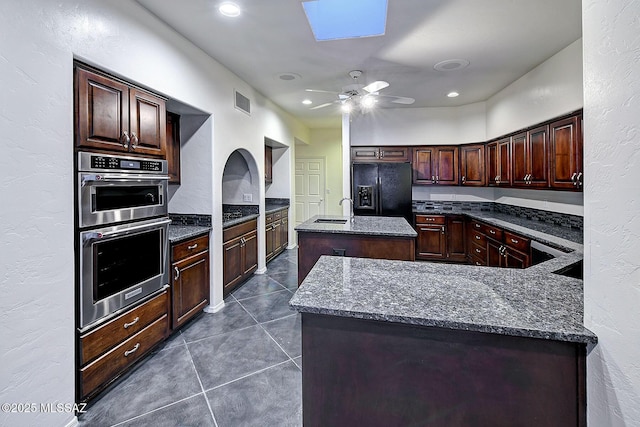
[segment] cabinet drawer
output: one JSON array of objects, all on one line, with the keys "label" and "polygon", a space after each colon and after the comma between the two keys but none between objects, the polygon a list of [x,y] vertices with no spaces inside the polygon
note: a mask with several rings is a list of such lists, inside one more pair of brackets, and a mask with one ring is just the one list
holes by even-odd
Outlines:
[{"label": "cabinet drawer", "polygon": [[487,250],[486,245],[484,246],[480,246],[474,243],[470,246],[471,256],[474,257],[479,258],[483,260],[486,260]]},{"label": "cabinet drawer", "polygon": [[443,215],[416,215],[416,224],[433,224],[444,225],[445,223],[445,216]]},{"label": "cabinet drawer", "polygon": [[507,231],[504,231],[504,241],[507,246],[514,248],[525,253],[529,253],[530,243],[530,239],[529,239]]},{"label": "cabinet drawer", "polygon": [[172,256],[171,258],[174,262],[181,259],[185,258],[203,251],[208,250],[209,244],[209,238],[208,234],[203,236],[192,239],[187,241],[172,245]]},{"label": "cabinet drawer", "polygon": [[267,214],[265,218],[265,223],[268,224],[272,222],[273,222],[274,218],[273,213],[269,214]]},{"label": "cabinet drawer", "polygon": [[120,372],[143,356],[156,344],[163,340],[168,330],[168,314],[163,316],[87,366],[80,370],[81,396],[86,396],[98,388],[98,387],[116,377]]},{"label": "cabinet drawer", "polygon": [[487,263],[486,259],[480,258],[473,256],[471,258],[471,264],[477,266],[487,266]]},{"label": "cabinet drawer", "polygon": [[472,221],[471,220],[470,225],[471,230],[480,231],[482,230],[482,224],[476,221]]},{"label": "cabinet drawer", "polygon": [[123,314],[85,335],[80,338],[81,356],[80,364],[84,364],[92,360],[122,341],[132,336],[160,317],[167,314],[168,308],[168,292],[166,291],[161,294],[126,313]]},{"label": "cabinet drawer", "polygon": [[480,223],[481,227],[481,231],[487,236],[499,241],[502,241],[503,231],[501,228],[482,223]]},{"label": "cabinet drawer", "polygon": [[471,240],[475,245],[482,246],[480,247],[485,246],[486,248],[486,244],[487,242],[486,237],[482,232],[476,231],[472,231],[471,236]]},{"label": "cabinet drawer", "polygon": [[273,213],[273,218],[274,220],[278,220],[281,219],[282,215],[282,211],[278,211]]},{"label": "cabinet drawer", "polygon": [[228,228],[223,230],[223,242],[227,242],[233,239],[249,232],[253,230],[256,230],[257,226],[257,220],[253,219],[244,223],[232,226]]}]

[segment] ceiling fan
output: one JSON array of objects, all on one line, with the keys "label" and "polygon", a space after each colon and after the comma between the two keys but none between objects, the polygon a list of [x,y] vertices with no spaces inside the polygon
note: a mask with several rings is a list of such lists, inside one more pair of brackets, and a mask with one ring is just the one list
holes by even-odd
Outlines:
[{"label": "ceiling fan", "polygon": [[333,101],[315,106],[310,108],[312,110],[323,108],[335,104],[341,104],[343,111],[348,112],[355,106],[359,106],[361,110],[365,111],[371,108],[378,102],[378,98],[389,99],[392,103],[408,105],[415,103],[415,98],[379,94],[379,91],[388,87],[389,83],[381,80],[375,81],[365,86],[358,83],[358,78],[362,75],[362,71],[358,70],[353,70],[348,73],[353,80],[353,84],[343,87],[341,92],[336,92],[313,89],[306,89],[307,92],[328,93],[337,95],[338,99]]}]

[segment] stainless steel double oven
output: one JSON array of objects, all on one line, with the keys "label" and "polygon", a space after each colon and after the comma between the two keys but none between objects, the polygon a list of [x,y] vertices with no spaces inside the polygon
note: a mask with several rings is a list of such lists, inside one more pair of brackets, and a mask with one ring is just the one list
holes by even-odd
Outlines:
[{"label": "stainless steel double oven", "polygon": [[163,160],[83,152],[79,152],[77,160],[77,234],[79,327],[87,329],[102,322],[129,305],[163,288],[168,282],[168,244],[167,231],[169,222],[167,203],[167,191],[168,183],[167,162]]}]

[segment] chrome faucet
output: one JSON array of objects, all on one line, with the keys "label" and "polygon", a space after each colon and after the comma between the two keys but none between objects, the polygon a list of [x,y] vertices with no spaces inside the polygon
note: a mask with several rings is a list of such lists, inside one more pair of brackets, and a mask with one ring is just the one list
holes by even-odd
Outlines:
[{"label": "chrome faucet", "polygon": [[346,198],[341,199],[339,203],[340,206],[342,206],[342,202],[346,200],[350,202],[350,221],[351,223],[355,222],[355,218],[353,210],[353,200],[350,198]]}]

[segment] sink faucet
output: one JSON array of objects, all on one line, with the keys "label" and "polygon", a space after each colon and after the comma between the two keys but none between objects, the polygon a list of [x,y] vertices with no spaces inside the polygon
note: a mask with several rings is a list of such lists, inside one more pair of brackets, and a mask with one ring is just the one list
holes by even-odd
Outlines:
[{"label": "sink faucet", "polygon": [[355,218],[353,210],[353,200],[350,198],[346,198],[341,199],[339,203],[340,206],[342,206],[342,202],[346,200],[350,202],[350,221],[351,223],[355,222]]}]

